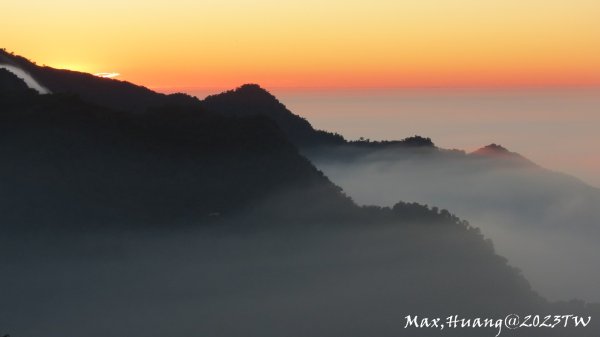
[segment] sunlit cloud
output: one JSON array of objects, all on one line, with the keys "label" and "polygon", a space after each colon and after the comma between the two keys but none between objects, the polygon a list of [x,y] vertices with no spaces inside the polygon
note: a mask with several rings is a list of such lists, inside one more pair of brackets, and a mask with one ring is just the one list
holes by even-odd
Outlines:
[{"label": "sunlit cloud", "polygon": [[97,73],[93,75],[104,78],[114,78],[120,75],[120,73],[114,72],[100,72],[102,73]]}]

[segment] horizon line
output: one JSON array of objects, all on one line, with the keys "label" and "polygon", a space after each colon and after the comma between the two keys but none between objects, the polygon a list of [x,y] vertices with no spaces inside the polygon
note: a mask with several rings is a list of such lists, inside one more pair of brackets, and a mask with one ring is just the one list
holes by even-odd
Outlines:
[{"label": "horizon line", "polygon": [[256,84],[263,88],[270,90],[283,91],[321,91],[325,92],[346,91],[375,91],[379,90],[383,91],[396,90],[496,90],[574,90],[578,89],[583,90],[600,90],[600,84],[559,84],[515,85],[398,85],[388,86],[384,85],[378,86],[320,86],[300,85],[296,86],[278,85],[270,86],[255,82],[250,81],[231,86],[221,86],[217,85],[211,86],[195,85],[150,85],[140,84],[152,90],[167,93],[171,93],[193,91],[219,92],[233,90],[247,84]]}]

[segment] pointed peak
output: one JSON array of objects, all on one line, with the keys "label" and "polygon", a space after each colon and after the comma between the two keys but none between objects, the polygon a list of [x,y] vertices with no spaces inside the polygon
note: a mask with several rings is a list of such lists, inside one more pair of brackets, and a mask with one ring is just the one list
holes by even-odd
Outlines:
[{"label": "pointed peak", "polygon": [[246,83],[248,84],[244,84],[237,88],[236,91],[241,91],[239,90],[246,91],[244,90],[253,91],[267,91],[266,89],[262,88],[259,84],[253,83]]},{"label": "pointed peak", "polygon": [[225,97],[229,96],[229,97],[233,96],[242,97],[263,97],[276,98],[270,92],[262,87],[258,84],[252,83],[248,83],[240,86],[234,89],[227,90],[219,93],[207,96],[207,99],[212,99],[225,96]]},{"label": "pointed peak", "polygon": [[204,102],[225,99],[229,100],[233,99],[237,102],[253,102],[254,105],[266,105],[281,104],[275,96],[258,84],[248,83],[250,84],[244,84],[232,90],[229,90],[218,94],[206,96]]},{"label": "pointed peak", "polygon": [[502,146],[498,144],[492,143],[477,150],[472,152],[470,155],[481,158],[500,159],[508,163],[523,165],[536,165],[528,159],[519,154],[520,153],[513,152]]}]

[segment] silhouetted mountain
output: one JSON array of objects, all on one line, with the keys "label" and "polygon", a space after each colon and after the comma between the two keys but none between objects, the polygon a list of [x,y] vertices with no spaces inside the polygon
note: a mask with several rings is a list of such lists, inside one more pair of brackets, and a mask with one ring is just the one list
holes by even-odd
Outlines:
[{"label": "silhouetted mountain", "polygon": [[78,223],[84,221],[100,224],[108,222],[151,223],[171,222],[177,219],[188,219],[193,222],[212,213],[230,214],[281,190],[318,189],[325,200],[350,204],[331,183],[294,149],[272,121],[264,117],[229,118],[184,107],[167,107],[155,108],[144,114],[123,113],[88,104],[75,97],[60,95],[41,95],[13,105],[8,98],[0,103],[7,108],[0,113],[1,129],[0,157],[3,163],[0,174],[4,179],[3,194],[10,197],[0,205],[3,220],[8,223]]},{"label": "silhouetted mountain", "polygon": [[[176,94],[166,95],[158,93],[144,87],[113,79],[102,78],[85,73],[48,67],[41,67],[21,56],[14,55],[0,49],[0,63],[10,64],[20,68],[29,73],[54,93],[73,94],[79,95],[83,100],[119,110],[142,112],[151,107],[165,105],[202,106],[207,111],[225,115],[238,117],[262,115],[273,119],[292,143],[303,149],[324,146],[332,146],[343,145],[348,143],[341,135],[321,130],[315,130],[306,119],[294,114],[289,110],[270,93],[256,84],[246,84],[236,89],[207,97],[202,101],[184,94]],[[351,141],[352,146],[380,147],[411,146],[422,147],[434,147],[430,139],[416,136],[408,138],[402,141],[392,141],[372,142],[368,140]]]},{"label": "silhouetted mountain", "polygon": [[503,165],[510,164],[517,165],[536,166],[535,164],[526,158],[516,152],[512,152],[500,145],[496,144],[491,144],[476,150],[469,154],[473,157],[478,157],[491,160],[495,160],[499,165]]},{"label": "silhouetted mountain", "polygon": [[174,104],[186,106],[197,106],[199,102],[196,98],[183,94],[164,95],[131,83],[114,79],[102,78],[86,73],[52,68],[45,66],[39,66],[23,57],[11,54],[0,48],[0,64],[7,64],[15,66],[29,73],[53,93],[76,94],[86,101],[118,110],[142,112],[151,107]]},{"label": "silhouetted mountain", "polygon": [[[398,200],[413,200],[454,210],[467,219],[476,219],[493,237],[498,236],[502,251],[530,273],[545,293],[561,298],[576,296],[586,298],[600,299],[595,283],[579,280],[600,280],[600,276],[591,265],[593,258],[599,255],[595,243],[588,238],[598,236],[600,219],[596,211],[600,201],[600,191],[570,176],[544,169],[521,155],[496,144],[489,145],[469,154],[463,151],[438,148],[429,138],[415,136],[398,141],[371,141],[365,138],[354,141],[321,141],[316,136],[312,142],[301,141],[302,137],[291,137],[293,141],[312,162],[362,204],[392,205]],[[288,135],[301,128],[286,123],[296,117],[270,94],[256,84],[216,96],[225,103],[214,106],[228,107],[222,111],[235,111],[235,115],[272,115],[276,110],[278,125],[289,125],[284,129]],[[545,276],[550,270],[556,270],[553,260],[564,259],[569,272],[587,276],[555,282]],[[529,235],[518,234],[516,240],[510,235],[516,227],[530,231]],[[558,251],[553,248],[560,243],[573,245],[573,249]],[[319,133],[306,123],[302,129],[305,135]],[[228,106],[228,98],[238,103]],[[512,247],[516,241],[523,242],[516,248]],[[527,244],[528,240],[536,241],[535,245]],[[552,232],[544,234],[550,228]]]},{"label": "silhouetted mountain", "polygon": [[291,112],[274,96],[256,84],[246,84],[234,90],[215,95],[209,96],[202,101],[202,105],[209,111],[230,116],[247,116],[264,115],[274,120],[293,143],[304,151],[310,151],[315,148],[326,147],[342,147],[347,146],[373,149],[377,148],[386,149],[397,147],[436,148],[430,138],[416,136],[394,141],[373,141],[362,139],[351,141],[347,141],[339,134],[316,129],[305,119]]},{"label": "silhouetted mountain", "polygon": [[[249,110],[247,106],[270,106],[273,99],[255,86],[248,86],[201,103],[186,96],[166,96],[126,83],[22,63],[53,94],[24,96],[0,94],[0,237],[2,276],[0,280],[0,327],[15,335],[158,336],[275,336],[387,337],[403,335],[432,336],[431,330],[403,330],[405,314],[434,316],[455,314],[499,318],[509,313],[553,313],[557,307],[535,294],[521,274],[495,253],[493,246],[478,230],[447,211],[414,203],[395,202],[393,207],[358,206],[302,155],[286,137],[303,128],[294,138],[300,144],[318,144],[310,125],[283,127],[288,112],[275,103],[270,111],[281,111],[282,119]],[[437,152],[429,139],[416,137],[391,147]],[[597,310],[579,301],[559,306],[570,314],[588,314]],[[562,336],[565,330],[524,330],[522,336]],[[447,336],[481,336],[482,329],[444,331]],[[597,336],[597,326],[591,326],[580,335]],[[339,136],[320,134],[334,145],[340,140]],[[365,147],[373,142],[363,141],[349,146]],[[11,91],[14,78],[4,73]],[[25,62],[10,55],[10,62]]]},{"label": "silhouetted mountain", "polygon": [[500,145],[493,143],[492,143],[473,152],[473,154],[481,155],[500,156],[506,156],[515,155],[515,153],[508,150],[504,147]]},{"label": "silhouetted mountain", "polygon": [[259,86],[255,84],[246,84],[234,90],[206,97],[201,103],[207,110],[211,111],[229,116],[252,116],[261,115],[266,116],[274,120],[292,142],[298,146],[311,146],[325,144],[339,144],[344,143],[343,137],[337,134],[315,130],[306,119],[294,114],[290,111],[270,93]]}]

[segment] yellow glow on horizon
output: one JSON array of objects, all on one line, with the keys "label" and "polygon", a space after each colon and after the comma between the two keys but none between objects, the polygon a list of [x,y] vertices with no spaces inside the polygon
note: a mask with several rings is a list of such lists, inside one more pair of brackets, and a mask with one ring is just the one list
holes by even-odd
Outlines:
[{"label": "yellow glow on horizon", "polygon": [[600,1],[594,0],[403,0],[341,1],[210,0],[204,1],[180,0],[81,1],[69,0],[43,1],[19,0],[3,4],[3,19],[0,23],[3,47],[43,64],[94,73],[112,68],[124,75],[120,78],[153,87],[230,87],[254,81],[269,87],[336,87],[592,85],[600,85]]}]

